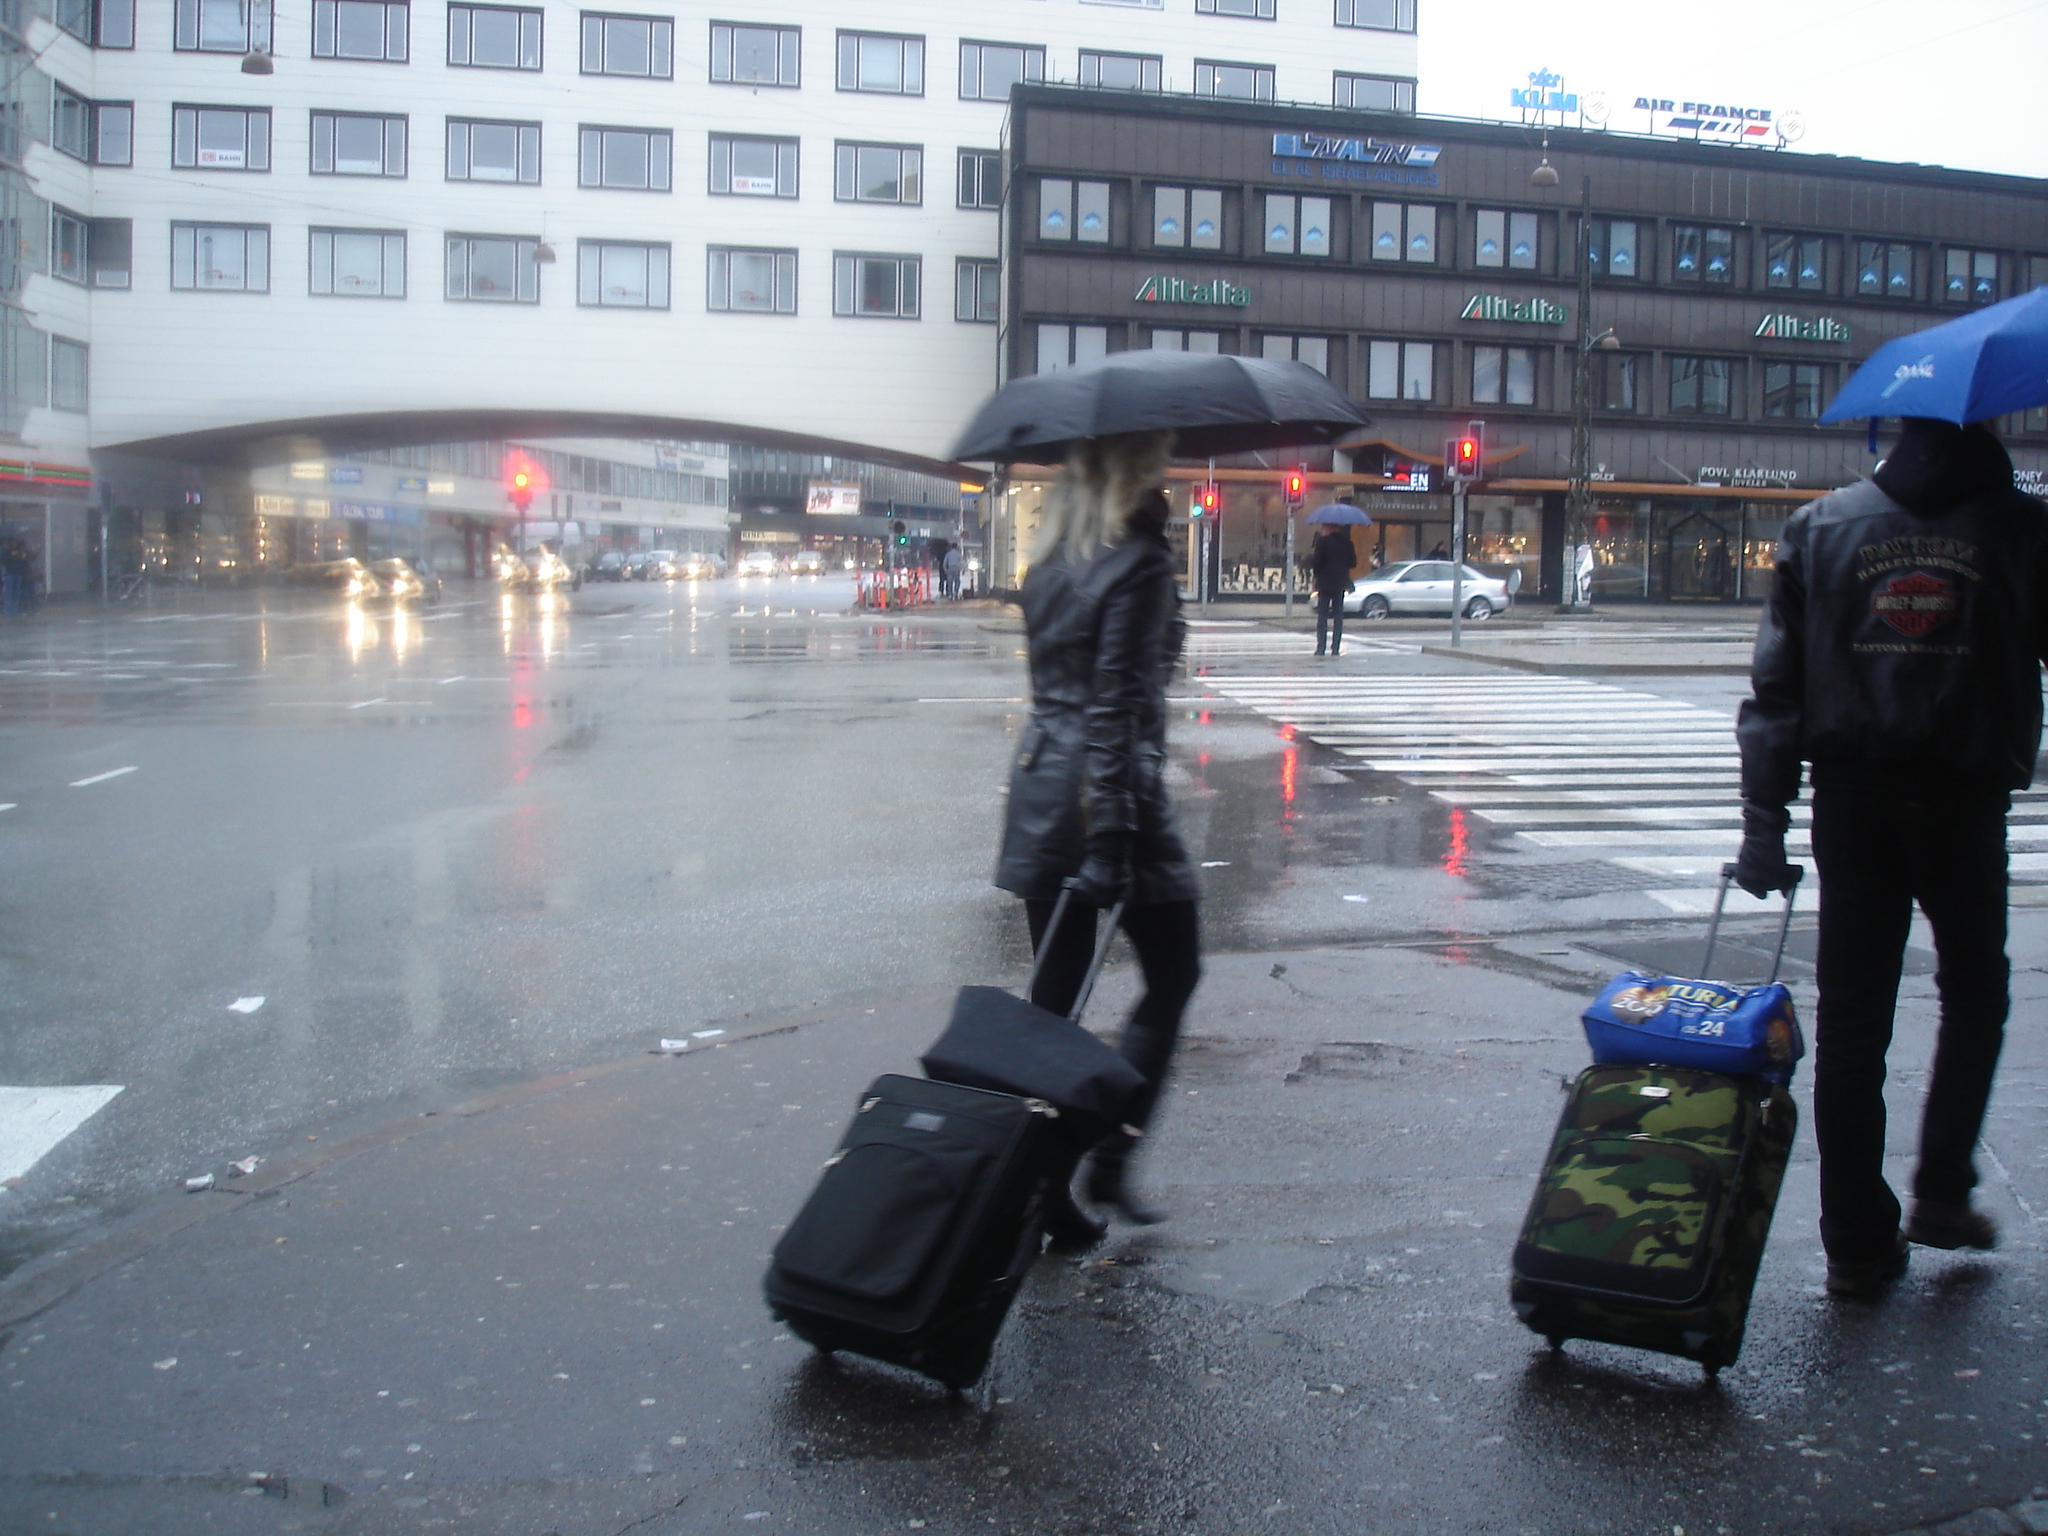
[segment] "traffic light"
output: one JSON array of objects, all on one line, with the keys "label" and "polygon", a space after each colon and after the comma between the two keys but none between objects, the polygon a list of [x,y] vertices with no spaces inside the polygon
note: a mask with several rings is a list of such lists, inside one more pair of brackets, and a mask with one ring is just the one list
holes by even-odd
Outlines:
[{"label": "traffic light", "polygon": [[1304,505],[1307,493],[1308,477],[1306,470],[1297,468],[1286,475],[1283,488],[1286,505],[1291,509],[1297,509]]},{"label": "traffic light", "polygon": [[1204,483],[1196,488],[1191,504],[1190,513],[1192,518],[1214,517],[1220,509],[1220,486],[1214,483]]},{"label": "traffic light", "polygon": [[1465,434],[1451,440],[1447,448],[1446,459],[1447,471],[1452,479],[1471,481],[1483,478],[1484,468],[1484,448],[1483,423],[1471,421]]},{"label": "traffic light", "polygon": [[891,525],[895,545],[899,548],[904,548],[908,546],[909,540],[905,523],[900,520],[894,520]]},{"label": "traffic light", "polygon": [[505,478],[507,494],[514,507],[523,515],[529,510],[536,491],[544,487],[544,480],[537,466],[523,454],[515,454],[506,459]]}]

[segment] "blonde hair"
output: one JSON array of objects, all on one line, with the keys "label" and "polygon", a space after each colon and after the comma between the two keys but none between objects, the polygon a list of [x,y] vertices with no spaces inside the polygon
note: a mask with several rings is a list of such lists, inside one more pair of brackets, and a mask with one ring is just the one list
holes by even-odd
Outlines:
[{"label": "blonde hair", "polygon": [[1172,431],[1153,431],[1080,439],[1071,444],[1059,477],[1046,496],[1033,562],[1042,562],[1063,544],[1073,559],[1085,561],[1123,537],[1129,517],[1147,493],[1163,485],[1174,439]]}]

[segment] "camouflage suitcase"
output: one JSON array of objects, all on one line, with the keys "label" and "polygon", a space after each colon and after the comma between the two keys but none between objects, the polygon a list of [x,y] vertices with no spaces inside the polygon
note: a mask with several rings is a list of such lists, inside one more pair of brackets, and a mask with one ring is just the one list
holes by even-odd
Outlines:
[{"label": "camouflage suitcase", "polygon": [[1592,1066],[1579,1076],[1561,1119],[1514,1253],[1510,1299],[1519,1318],[1556,1348],[1572,1337],[1644,1348],[1695,1359],[1712,1375],[1738,1358],[1750,1300],[1796,1128],[1797,1110],[1785,1089],[1758,1079],[1661,1066]]}]

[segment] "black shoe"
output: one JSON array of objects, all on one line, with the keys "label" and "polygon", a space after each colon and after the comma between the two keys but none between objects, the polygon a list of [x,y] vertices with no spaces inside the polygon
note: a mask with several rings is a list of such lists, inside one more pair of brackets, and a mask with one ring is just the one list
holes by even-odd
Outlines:
[{"label": "black shoe", "polygon": [[1895,1238],[1892,1251],[1877,1258],[1857,1261],[1828,1260],[1826,1288],[1829,1295],[1840,1299],[1863,1300],[1875,1299],[1907,1272],[1910,1245],[1902,1233]]},{"label": "black shoe", "polygon": [[1097,1159],[1091,1163],[1085,1186],[1086,1195],[1091,1203],[1111,1209],[1130,1224],[1140,1226],[1156,1225],[1167,1219],[1167,1212],[1144,1203],[1129,1189],[1126,1161]]},{"label": "black shoe", "polygon": [[1905,1238],[1912,1243],[1942,1250],[1969,1249],[1987,1251],[1996,1249],[1999,1239],[1998,1227],[1992,1219],[1971,1208],[1967,1201],[1957,1204],[1916,1200],[1912,1214],[1905,1228]]},{"label": "black shoe", "polygon": [[1046,1215],[1045,1226],[1049,1250],[1056,1253],[1081,1253],[1099,1244],[1107,1236],[1107,1224],[1087,1215],[1070,1198],[1052,1204]]}]

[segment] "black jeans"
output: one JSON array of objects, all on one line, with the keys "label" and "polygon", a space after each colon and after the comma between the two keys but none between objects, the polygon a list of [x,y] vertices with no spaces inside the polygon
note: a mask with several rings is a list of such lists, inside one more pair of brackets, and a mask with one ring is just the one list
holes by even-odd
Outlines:
[{"label": "black jeans", "polygon": [[1328,651],[1333,655],[1341,651],[1344,621],[1343,594],[1320,594],[1316,595],[1317,637],[1317,654],[1325,652],[1326,629],[1329,637]]},{"label": "black jeans", "polygon": [[[1124,1026],[1118,1044],[1119,1052],[1141,1073],[1147,1085],[1129,1122],[1142,1132],[1149,1124],[1179,1037],[1184,1010],[1200,979],[1197,902],[1184,901],[1126,906],[1120,924],[1137,955],[1146,988]],[[1062,1015],[1073,1005],[1093,953],[1098,921],[1098,909],[1071,901],[1032,989],[1032,1003]],[[1040,946],[1056,902],[1032,899],[1025,904],[1034,950]],[[1134,1137],[1112,1134],[1098,1148],[1099,1155],[1124,1156],[1134,1144]]]},{"label": "black jeans", "polygon": [[1966,1202],[1977,1177],[1972,1155],[1983,1121],[2008,1013],[2006,794],[1981,792],[1918,799],[1822,784],[1813,798],[1813,850],[1821,884],[1815,1067],[1815,1130],[1820,1156],[1822,1238],[1829,1257],[1852,1261],[1879,1256],[1893,1243],[1901,1208],[1882,1171],[1886,1137],[1885,1063],[1913,904],[1917,901],[1931,924],[1938,960],[1939,1030],[1923,1116],[1914,1195],[1929,1202]]}]

